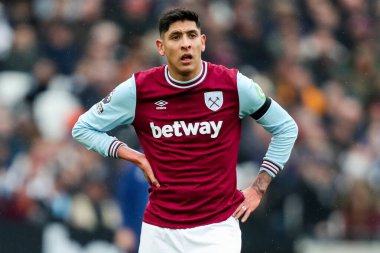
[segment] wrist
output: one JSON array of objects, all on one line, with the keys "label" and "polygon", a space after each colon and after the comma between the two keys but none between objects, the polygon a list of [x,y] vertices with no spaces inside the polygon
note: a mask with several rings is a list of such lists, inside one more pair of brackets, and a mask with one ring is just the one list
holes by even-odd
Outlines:
[{"label": "wrist", "polygon": [[277,176],[278,173],[282,171],[283,167],[265,158],[264,158],[263,162],[260,167],[260,171],[258,172],[262,172],[264,171],[268,174],[273,178]]},{"label": "wrist", "polygon": [[116,139],[114,139],[111,143],[108,150],[108,156],[111,157],[115,158],[119,158],[119,155],[118,155],[120,147],[125,146],[126,146],[126,144]]},{"label": "wrist", "polygon": [[272,179],[272,178],[268,173],[262,172],[260,173],[259,173],[253,184],[251,186],[252,189],[262,198],[267,190]]},{"label": "wrist", "polygon": [[119,158],[126,160],[135,164],[138,165],[142,163],[143,158],[145,158],[144,154],[141,153],[131,148],[126,145],[122,145],[118,150],[118,152],[117,154]]}]

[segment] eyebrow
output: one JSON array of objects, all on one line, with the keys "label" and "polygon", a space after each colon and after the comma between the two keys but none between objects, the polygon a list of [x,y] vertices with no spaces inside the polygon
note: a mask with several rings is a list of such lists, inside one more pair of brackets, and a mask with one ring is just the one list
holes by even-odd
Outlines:
[{"label": "eyebrow", "polygon": [[200,33],[197,31],[199,30],[193,29],[185,31],[175,30],[170,33],[169,32],[169,36],[173,36],[174,35],[186,33],[186,34],[189,33],[198,33],[196,34]]}]

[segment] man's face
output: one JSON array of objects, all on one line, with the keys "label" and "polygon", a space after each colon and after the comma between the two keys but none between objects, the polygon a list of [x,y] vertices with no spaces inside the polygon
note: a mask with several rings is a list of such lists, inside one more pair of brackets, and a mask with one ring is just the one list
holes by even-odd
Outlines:
[{"label": "man's face", "polygon": [[196,22],[184,20],[185,21],[178,21],[171,24],[168,31],[161,35],[161,38],[156,41],[157,49],[161,56],[166,56],[170,73],[175,79],[183,81],[192,79],[200,72],[201,66],[201,54],[205,49],[206,36],[200,33],[200,29],[196,27]]}]

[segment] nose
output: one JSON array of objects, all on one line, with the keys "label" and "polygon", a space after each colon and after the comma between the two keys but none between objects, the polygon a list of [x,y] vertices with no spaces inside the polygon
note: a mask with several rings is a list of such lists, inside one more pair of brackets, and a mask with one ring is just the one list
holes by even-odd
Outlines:
[{"label": "nose", "polygon": [[182,43],[182,49],[186,49],[186,50],[191,48],[191,43],[190,39],[186,36],[183,36]]}]

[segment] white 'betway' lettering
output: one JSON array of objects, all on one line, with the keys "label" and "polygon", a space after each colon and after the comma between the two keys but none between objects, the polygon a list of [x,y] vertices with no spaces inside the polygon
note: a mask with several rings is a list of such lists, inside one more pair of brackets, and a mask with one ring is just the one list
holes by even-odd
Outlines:
[{"label": "white 'betway' lettering", "polygon": [[174,121],[172,125],[165,125],[161,127],[155,126],[153,122],[150,122],[150,126],[152,130],[153,138],[161,138],[161,136],[168,138],[172,137],[174,135],[178,137],[182,136],[183,134],[186,136],[201,134],[204,135],[209,134],[211,138],[217,138],[221,128],[223,121],[218,121],[217,124],[213,121],[205,122],[187,123],[183,121]]}]

